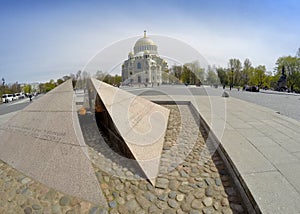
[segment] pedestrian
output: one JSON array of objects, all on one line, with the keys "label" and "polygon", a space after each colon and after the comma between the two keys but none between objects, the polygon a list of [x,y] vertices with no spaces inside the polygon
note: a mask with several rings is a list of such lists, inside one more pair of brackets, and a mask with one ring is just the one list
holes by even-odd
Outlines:
[{"label": "pedestrian", "polygon": [[223,90],[225,90],[225,84],[223,84]]},{"label": "pedestrian", "polygon": [[32,100],[32,94],[29,94],[30,103]]}]

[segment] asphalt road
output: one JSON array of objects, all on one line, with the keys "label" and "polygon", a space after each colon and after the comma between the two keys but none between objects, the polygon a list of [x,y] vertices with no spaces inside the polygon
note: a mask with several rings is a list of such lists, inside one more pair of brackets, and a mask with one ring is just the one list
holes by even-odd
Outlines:
[{"label": "asphalt road", "polygon": [[[30,104],[29,98],[25,98],[20,100],[19,100],[8,103],[2,103],[0,106],[0,115],[2,115],[17,111],[21,110]],[[32,102],[35,102],[33,101],[41,96],[42,95],[37,96],[39,97],[34,97]]]}]

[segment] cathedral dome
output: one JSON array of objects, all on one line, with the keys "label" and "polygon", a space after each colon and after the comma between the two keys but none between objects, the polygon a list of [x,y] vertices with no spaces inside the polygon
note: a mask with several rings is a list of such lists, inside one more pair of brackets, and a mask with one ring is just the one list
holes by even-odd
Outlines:
[{"label": "cathedral dome", "polygon": [[129,52],[128,57],[128,58],[132,58],[134,56],[132,52]]},{"label": "cathedral dome", "polygon": [[144,31],[144,37],[137,40],[134,47],[134,53],[135,55],[139,55],[140,52],[144,53],[144,51],[149,51],[150,54],[157,54],[157,46],[153,41],[153,40],[148,37],[147,38],[146,31]]},{"label": "cathedral dome", "polygon": [[135,47],[139,46],[148,45],[156,45],[153,41],[153,40],[148,37],[145,37],[138,39],[135,44]]}]

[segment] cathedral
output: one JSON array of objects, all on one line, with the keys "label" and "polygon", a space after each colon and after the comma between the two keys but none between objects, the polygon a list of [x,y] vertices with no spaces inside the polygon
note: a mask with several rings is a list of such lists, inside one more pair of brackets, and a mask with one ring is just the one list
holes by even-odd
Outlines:
[{"label": "cathedral", "polygon": [[166,61],[159,57],[157,49],[158,49],[157,45],[146,35],[146,31],[144,31],[144,36],[136,41],[133,50],[133,54],[131,51],[128,55],[128,59],[123,62],[122,69],[122,82],[125,84],[134,84],[138,83],[147,84],[158,85],[162,83],[162,72],[168,69],[168,65]]}]

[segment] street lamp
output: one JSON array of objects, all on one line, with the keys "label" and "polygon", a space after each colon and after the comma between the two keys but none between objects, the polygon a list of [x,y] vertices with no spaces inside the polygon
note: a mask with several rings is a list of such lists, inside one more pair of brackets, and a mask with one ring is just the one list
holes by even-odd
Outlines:
[{"label": "street lamp", "polygon": [[3,86],[2,91],[3,89],[2,93],[3,95],[4,91],[5,80],[6,79],[2,78],[2,88]]},{"label": "street lamp", "polygon": [[232,68],[231,72],[232,76],[231,74],[231,78],[230,91],[232,89],[233,85],[233,74],[234,72]]}]

